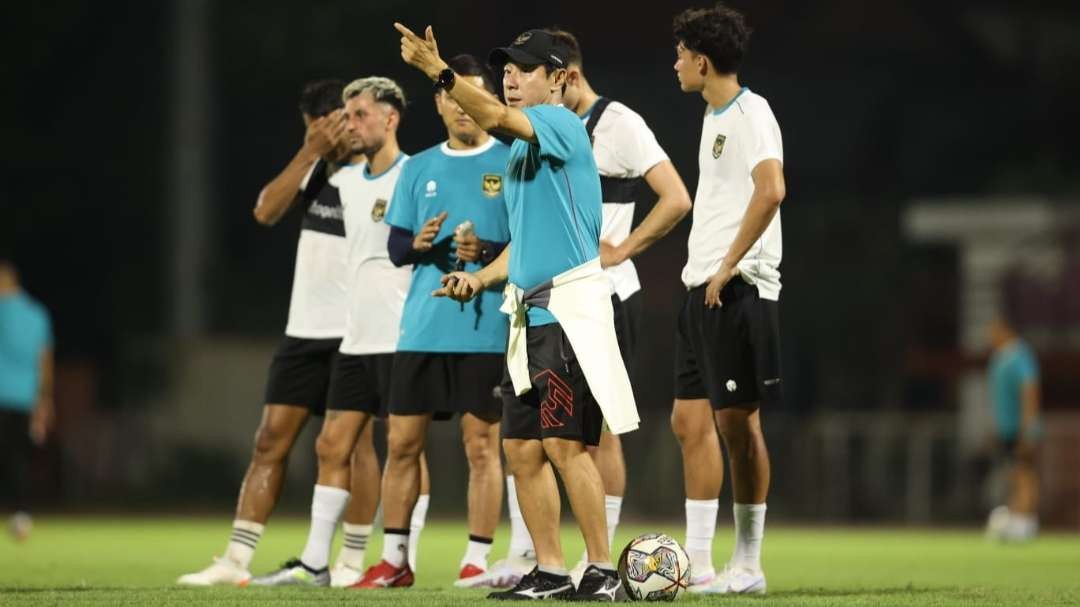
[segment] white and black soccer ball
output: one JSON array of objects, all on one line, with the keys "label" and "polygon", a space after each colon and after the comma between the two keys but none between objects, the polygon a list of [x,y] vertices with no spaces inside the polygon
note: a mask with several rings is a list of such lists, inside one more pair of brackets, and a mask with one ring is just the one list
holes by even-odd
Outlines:
[{"label": "white and black soccer ball", "polygon": [[618,573],[628,596],[633,600],[656,601],[673,601],[688,587],[691,573],[689,557],[681,545],[673,537],[660,533],[651,533],[637,537],[628,544],[621,554],[618,564]]}]

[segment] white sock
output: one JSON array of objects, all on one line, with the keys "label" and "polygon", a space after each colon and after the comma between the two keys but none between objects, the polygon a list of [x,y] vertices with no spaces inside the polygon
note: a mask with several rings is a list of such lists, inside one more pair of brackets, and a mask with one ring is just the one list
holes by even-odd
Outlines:
[{"label": "white sock", "polygon": [[761,547],[763,539],[765,518],[767,509],[766,504],[742,504],[734,503],[733,508],[736,541],[732,560],[733,566],[756,570],[760,570],[760,561]]},{"label": "white sock", "polygon": [[265,528],[264,524],[243,520],[235,520],[231,537],[226,549],[224,556],[244,570],[248,570],[257,544]]},{"label": "white sock", "polygon": [[409,540],[409,534],[408,530],[384,529],[384,539],[382,559],[398,569],[407,563]]},{"label": "white sock", "polygon": [[338,523],[347,505],[350,495],[348,490],[315,484],[311,509],[311,521],[308,539],[301,556],[301,562],[309,568],[315,570],[327,568],[332,540]]},{"label": "white sock", "polygon": [[619,496],[605,495],[605,507],[607,523],[607,528],[609,547],[612,547],[616,530],[619,523],[621,508],[623,501],[623,497]]},{"label": "white sock", "polygon": [[516,485],[513,476],[506,476],[507,495],[507,501],[511,526],[511,536],[508,551],[509,556],[521,556],[528,552],[535,552],[534,545],[524,520],[520,509],[516,491]]},{"label": "white sock", "polygon": [[488,567],[488,558],[493,542],[492,538],[484,538],[477,536],[470,535],[466,551],[464,556],[460,564],[460,568],[470,564],[486,571]]},{"label": "white sock", "polygon": [[364,525],[352,524],[345,522],[343,526],[343,544],[337,558],[337,565],[344,565],[356,570],[363,571],[367,543],[373,529],[373,525]]},{"label": "white sock", "polygon": [[685,503],[686,519],[686,541],[685,545],[695,577],[715,572],[712,561],[712,545],[715,532],[719,503],[719,499],[705,500],[695,500],[687,499]]},{"label": "white sock", "polygon": [[418,499],[412,513],[410,524],[410,532],[408,548],[408,561],[411,569],[415,572],[417,567],[418,544],[421,532],[424,529],[430,499],[430,495],[426,494],[418,495]]}]

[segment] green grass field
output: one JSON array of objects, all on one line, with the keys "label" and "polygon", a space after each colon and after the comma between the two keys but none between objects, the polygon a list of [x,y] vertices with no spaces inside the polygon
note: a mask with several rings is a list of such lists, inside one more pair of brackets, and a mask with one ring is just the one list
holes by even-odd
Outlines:
[{"label": "green grass field", "polygon": [[[335,604],[360,602],[405,607],[416,605],[475,605],[485,593],[450,588],[466,539],[462,523],[434,522],[425,529],[422,539],[417,587],[408,590],[366,592],[326,589],[178,588],[171,585],[177,575],[201,568],[221,551],[229,533],[228,519],[65,519],[40,518],[28,543],[17,545],[0,538],[0,605],[98,604],[127,605]],[[1046,534],[1033,544],[1022,546],[988,545],[977,531],[771,527],[767,529],[764,563],[771,591],[766,598],[686,597],[684,603],[722,603],[726,605],[1055,605],[1080,604],[1080,535]],[[252,571],[260,574],[299,552],[306,536],[306,521],[295,519],[273,520],[259,547]],[[645,531],[661,530],[681,535],[681,522],[664,525],[624,525],[618,530],[620,544]],[[572,528],[564,529],[564,546],[572,565],[583,546]],[[727,556],[731,547],[730,529],[721,527],[715,550],[718,562]],[[492,555],[499,559],[505,551],[506,529],[501,529]],[[378,537],[368,552],[369,563],[379,554]]]}]

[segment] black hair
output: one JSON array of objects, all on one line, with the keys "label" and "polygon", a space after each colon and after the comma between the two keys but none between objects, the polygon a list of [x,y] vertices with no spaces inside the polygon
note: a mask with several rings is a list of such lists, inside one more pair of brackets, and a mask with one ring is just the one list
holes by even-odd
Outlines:
[{"label": "black hair", "polygon": [[673,25],[674,38],[691,51],[703,54],[709,58],[717,72],[725,74],[737,73],[744,55],[752,30],[746,25],[744,17],[740,12],[727,6],[719,2],[714,8],[687,9],[675,17]]},{"label": "black hair", "polygon": [[457,74],[463,76],[479,76],[482,80],[484,88],[496,95],[496,90],[493,77],[491,71],[485,66],[474,56],[470,54],[460,54],[450,59],[446,64]]},{"label": "black hair", "polygon": [[567,64],[576,64],[583,67],[581,48],[578,40],[575,35],[568,31],[564,30],[557,26],[552,26],[543,30],[554,38],[555,42],[565,50]]},{"label": "black hair", "polygon": [[319,118],[343,107],[342,94],[344,83],[336,79],[327,79],[308,82],[304,86],[300,94],[299,107],[300,111],[312,118]]}]

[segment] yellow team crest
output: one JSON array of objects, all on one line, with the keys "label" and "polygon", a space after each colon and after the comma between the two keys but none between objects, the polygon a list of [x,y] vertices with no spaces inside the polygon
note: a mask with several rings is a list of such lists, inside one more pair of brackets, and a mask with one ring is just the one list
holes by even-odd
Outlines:
[{"label": "yellow team crest", "polygon": [[502,176],[498,174],[484,174],[482,178],[482,190],[485,196],[492,198],[496,197],[501,194],[502,186]]},{"label": "yellow team crest", "polygon": [[722,134],[718,134],[714,142],[712,152],[714,159],[718,159],[721,155],[726,141],[726,136]]},{"label": "yellow team crest", "polygon": [[373,222],[377,222],[382,221],[385,215],[388,201],[384,199],[377,199],[374,204],[371,211],[371,218]]}]

